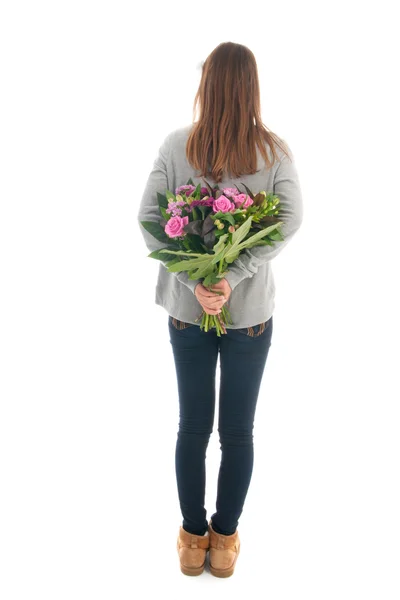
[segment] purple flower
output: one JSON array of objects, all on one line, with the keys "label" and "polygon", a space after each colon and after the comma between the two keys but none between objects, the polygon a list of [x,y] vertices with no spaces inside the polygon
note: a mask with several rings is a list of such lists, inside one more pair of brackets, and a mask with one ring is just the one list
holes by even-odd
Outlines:
[{"label": "purple flower", "polygon": [[189,185],[183,185],[176,188],[175,193],[176,195],[181,193],[182,192],[186,194],[186,196],[188,196],[196,189],[195,186],[191,185],[187,184]]},{"label": "purple flower", "polygon": [[191,206],[212,206],[214,201],[214,199],[213,198],[209,198],[205,200],[193,200],[190,205]]},{"label": "purple flower", "polygon": [[166,213],[170,214],[173,216],[181,215],[182,213],[182,208],[178,208],[181,206],[186,206],[186,202],[182,201],[173,202],[175,201],[169,201],[168,206],[167,210],[166,208]]},{"label": "purple flower", "polygon": [[234,196],[238,194],[238,190],[235,188],[231,188],[227,187],[222,190],[224,195],[228,197],[233,199],[232,196]]}]

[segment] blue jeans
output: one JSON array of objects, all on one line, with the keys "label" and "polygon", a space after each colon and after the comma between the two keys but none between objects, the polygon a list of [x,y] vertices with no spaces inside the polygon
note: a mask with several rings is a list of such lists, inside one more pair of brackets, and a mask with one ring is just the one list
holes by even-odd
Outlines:
[{"label": "blue jeans", "polygon": [[176,445],[175,463],[179,501],[183,519],[182,526],[186,531],[202,536],[207,530],[205,502],[206,467],[206,452],[210,436],[213,430],[215,407],[215,388],[217,359],[220,352],[220,376],[218,429],[221,452],[221,461],[219,470],[216,505],[216,511],[211,517],[213,527],[219,534],[230,535],[235,532],[241,515],[252,475],[254,455],[253,440],[253,428],[257,399],[271,341],[273,328],[273,316],[267,321],[250,328],[236,329],[227,329],[227,333],[218,337],[215,330],[202,331],[198,325],[183,322],[169,316],[168,323],[177,377],[179,404],[179,426]]}]

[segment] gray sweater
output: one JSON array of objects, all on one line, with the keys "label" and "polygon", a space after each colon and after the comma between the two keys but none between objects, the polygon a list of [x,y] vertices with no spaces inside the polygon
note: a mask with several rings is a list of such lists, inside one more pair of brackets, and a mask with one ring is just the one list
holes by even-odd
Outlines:
[{"label": "gray sweater", "polygon": [[[254,193],[263,190],[277,194],[280,199],[278,218],[284,223],[280,228],[285,241],[274,242],[271,246],[265,245],[245,250],[236,261],[228,266],[229,272],[226,277],[232,290],[227,306],[233,321],[227,328],[241,328],[253,326],[266,321],[272,316],[274,308],[275,285],[271,264],[272,259],[280,253],[301,225],[303,214],[302,194],[292,152],[287,144],[291,160],[277,147],[278,156],[281,160],[268,169],[257,147],[258,163],[258,172],[251,175],[244,175],[237,179],[224,178],[219,184],[219,189],[236,185],[245,192],[242,182]],[[188,162],[185,155],[185,148],[188,135],[192,124],[173,131],[166,136],[159,150],[145,187],[138,214],[139,227],[149,252],[159,249],[165,246],[144,229],[140,221],[161,221],[157,199],[157,192],[165,193],[168,188],[173,194],[178,186],[186,184],[190,177],[195,185],[199,183],[204,184],[204,179],[196,177],[196,172]],[[201,319],[194,321],[202,314],[202,308],[194,293],[194,288],[200,280],[190,280],[187,272],[173,273],[168,272],[164,264],[160,260],[158,279],[155,291],[155,303],[163,307],[169,315],[185,322],[200,325]],[[211,185],[215,185],[213,178],[209,176],[207,180]],[[272,151],[267,147],[270,157]]]}]

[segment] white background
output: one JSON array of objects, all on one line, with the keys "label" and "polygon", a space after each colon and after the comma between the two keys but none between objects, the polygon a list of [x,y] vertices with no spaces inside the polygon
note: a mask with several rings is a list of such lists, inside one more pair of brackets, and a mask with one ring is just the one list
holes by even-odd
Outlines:
[{"label": "white background", "polygon": [[[101,599],[155,598],[168,593],[175,598],[204,598],[204,593],[275,600],[398,599],[400,594],[399,385],[399,181],[397,64],[398,38],[393,2],[246,2],[242,4],[160,2],[141,5],[131,2],[2,2],[0,16],[0,146],[1,413],[0,418],[0,594],[3,599]],[[304,222],[293,241],[274,262],[276,290],[273,337],[256,413],[254,473],[240,525],[242,548],[234,576],[222,581],[205,572],[200,578],[181,575],[175,543],[181,520],[174,471],[174,453],[178,422],[177,389],[165,310],[153,303],[158,263],[149,259],[136,222],[139,201],[158,149],[167,132],[191,122],[193,101],[200,77],[199,63],[223,40],[246,44],[256,55],[262,91],[263,123],[288,141],[296,160],[304,198]],[[213,513],[220,452],[216,425],[207,454],[207,512]]]}]

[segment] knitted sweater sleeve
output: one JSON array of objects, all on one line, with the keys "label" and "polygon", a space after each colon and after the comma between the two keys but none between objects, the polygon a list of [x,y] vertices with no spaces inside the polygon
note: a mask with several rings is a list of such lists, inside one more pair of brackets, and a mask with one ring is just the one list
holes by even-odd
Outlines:
[{"label": "knitted sweater sleeve", "polygon": [[276,257],[290,241],[300,227],[303,217],[303,199],[297,170],[293,155],[289,147],[289,159],[285,154],[282,158],[275,174],[273,193],[279,196],[280,200],[278,217],[283,223],[281,230],[284,240],[268,245],[256,246],[250,249],[245,249],[235,261],[228,266],[229,271],[225,277],[232,290],[245,279],[253,277],[260,266]]},{"label": "knitted sweater sleeve", "polygon": [[[150,252],[166,247],[165,244],[159,241],[155,238],[142,226],[141,221],[161,221],[162,217],[159,211],[159,207],[157,197],[157,192],[163,193],[168,189],[167,166],[169,160],[172,137],[174,132],[172,132],[166,136],[159,149],[158,154],[151,170],[143,193],[137,217],[140,229],[146,245]],[[202,279],[190,280],[187,270],[180,272],[169,272],[191,290],[193,294],[196,286]],[[166,268],[165,264],[161,264]]]}]

